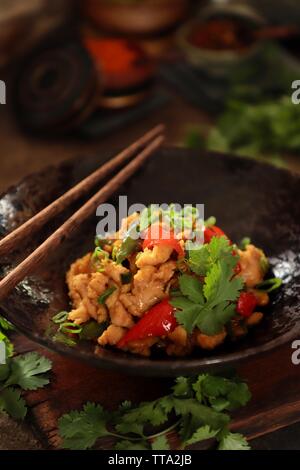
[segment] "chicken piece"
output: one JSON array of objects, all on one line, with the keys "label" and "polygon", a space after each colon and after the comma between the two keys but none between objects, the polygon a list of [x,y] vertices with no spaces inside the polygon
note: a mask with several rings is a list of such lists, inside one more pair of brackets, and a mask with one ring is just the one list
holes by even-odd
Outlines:
[{"label": "chicken piece", "polygon": [[90,319],[90,316],[84,304],[82,303],[81,303],[78,308],[73,309],[69,314],[68,317],[69,320],[74,322],[75,324],[79,325],[86,322]]},{"label": "chicken piece", "polygon": [[117,264],[113,262],[109,261],[108,262],[104,264],[104,271],[106,275],[110,278],[117,284],[122,284],[121,277],[122,273],[123,274],[129,273],[129,270],[120,264]]},{"label": "chicken piece", "polygon": [[247,287],[253,287],[262,282],[264,276],[264,272],[261,264],[261,260],[264,256],[264,253],[253,245],[249,244],[246,248],[246,250],[237,250],[240,257],[239,263],[240,263],[241,270],[240,274],[246,283]]},{"label": "chicken piece", "polygon": [[168,339],[172,342],[167,345],[166,350],[167,354],[171,356],[183,356],[187,355],[191,352],[192,348],[191,342],[189,340],[188,334],[186,330],[181,326],[177,326],[173,332],[168,335]]},{"label": "chicken piece", "polygon": [[263,314],[260,312],[253,312],[250,317],[248,317],[246,322],[248,326],[253,326],[259,323],[263,318]]},{"label": "chicken piece", "polygon": [[107,319],[107,315],[106,308],[98,303],[98,297],[106,290],[108,279],[103,273],[93,273],[91,274],[78,274],[72,277],[69,276],[68,281],[70,291],[69,292],[73,304],[76,308],[71,311],[68,318],[78,324],[85,322],[92,318],[101,323]]},{"label": "chicken piece", "polygon": [[77,308],[81,303],[83,299],[87,294],[87,291],[90,277],[89,274],[79,274],[72,276],[68,276],[68,279],[69,295],[72,300],[72,304]]},{"label": "chicken piece", "polygon": [[133,287],[131,293],[120,295],[120,300],[127,310],[133,315],[139,317],[151,307],[166,296],[165,289],[168,282],[172,277],[176,268],[176,264],[174,261],[170,261],[157,268],[150,266],[146,266],[140,269],[134,277],[133,282]]},{"label": "chicken piece", "polygon": [[67,274],[67,283],[69,283],[69,280],[74,276],[80,274],[87,274],[91,272],[91,259],[92,255],[93,254],[89,253],[88,254],[81,258],[75,261],[71,266]]},{"label": "chicken piece", "polygon": [[121,327],[131,328],[134,324],[132,317],[127,311],[119,300],[119,289],[117,289],[107,298],[105,303],[108,308],[112,324]]},{"label": "chicken piece", "polygon": [[270,301],[268,293],[260,290],[258,289],[255,289],[251,290],[255,296],[257,300],[257,305],[260,306],[266,306],[269,302]]},{"label": "chicken piece", "polygon": [[147,266],[156,266],[160,264],[165,263],[170,257],[172,253],[173,249],[171,246],[165,245],[159,245],[153,247],[153,249],[146,248],[142,253],[140,253],[136,259],[136,267],[141,268]]},{"label": "chicken piece", "polygon": [[151,356],[151,348],[158,340],[158,338],[154,337],[149,337],[143,339],[129,342],[126,346],[126,350],[128,350],[132,353],[147,357]]},{"label": "chicken piece", "polygon": [[114,325],[110,325],[102,334],[98,339],[98,343],[102,346],[108,345],[112,345],[112,346],[116,345],[125,334],[126,334],[127,330],[124,328]]},{"label": "chicken piece", "polygon": [[196,340],[199,346],[204,349],[211,350],[223,343],[227,334],[225,330],[225,329],[219,333],[215,335],[211,336],[206,335],[200,332],[196,334]]}]

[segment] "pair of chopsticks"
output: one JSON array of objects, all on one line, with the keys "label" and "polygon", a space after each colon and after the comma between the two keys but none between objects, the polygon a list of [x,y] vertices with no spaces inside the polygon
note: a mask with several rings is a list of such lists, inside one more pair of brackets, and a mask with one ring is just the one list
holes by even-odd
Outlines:
[{"label": "pair of chopsticks", "polygon": [[127,160],[137,154],[131,161],[114,176],[48,238],[25,259],[0,281],[0,301],[4,299],[16,286],[20,282],[38,266],[67,238],[71,236],[88,217],[95,213],[98,206],[103,203],[117,191],[125,181],[133,175],[142,165],[162,144],[164,140],[164,125],[158,125],[98,169],[34,216],[0,241],[0,256],[13,251],[15,246],[23,240],[30,237],[42,227],[49,220],[60,213],[72,203],[88,192],[91,188]]}]

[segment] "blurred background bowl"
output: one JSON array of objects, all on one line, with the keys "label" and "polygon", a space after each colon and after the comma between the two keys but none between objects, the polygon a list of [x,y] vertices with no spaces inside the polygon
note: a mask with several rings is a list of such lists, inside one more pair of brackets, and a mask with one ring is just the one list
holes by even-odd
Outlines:
[{"label": "blurred background bowl", "polygon": [[246,32],[254,31],[264,25],[264,19],[257,12],[247,5],[233,5],[229,4],[219,5],[218,4],[209,6],[201,11],[197,17],[184,25],[177,33],[177,43],[188,61],[194,66],[202,69],[208,72],[208,74],[216,76],[225,76],[231,71],[233,66],[248,62],[254,59],[260,51],[261,41],[254,40],[246,47],[240,50],[232,48],[216,49],[196,45],[192,40],[192,35],[206,25],[209,21],[216,20],[227,20],[236,22],[241,24],[241,28],[245,28]]},{"label": "blurred background bowl", "polygon": [[129,34],[149,34],[158,32],[170,28],[180,21],[185,15],[188,9],[189,4],[189,0],[95,0],[81,0],[81,9],[84,15],[99,27],[116,33]]}]

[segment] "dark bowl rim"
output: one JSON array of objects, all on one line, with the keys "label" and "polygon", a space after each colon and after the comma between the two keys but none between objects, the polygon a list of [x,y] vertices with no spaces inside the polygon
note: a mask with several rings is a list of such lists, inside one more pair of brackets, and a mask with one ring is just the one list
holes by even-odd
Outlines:
[{"label": "dark bowl rim", "polygon": [[[246,360],[272,351],[294,340],[300,333],[300,322],[289,331],[278,337],[258,346],[252,347],[248,347],[242,351],[232,352],[228,354],[218,354],[210,357],[177,359],[154,359],[135,356],[129,353],[103,349],[104,356],[99,357],[97,354],[91,354],[75,348],[68,347],[60,343],[54,342],[49,338],[19,325],[14,325],[9,312],[5,307],[0,307],[8,320],[12,322],[16,329],[34,342],[50,350],[74,359],[75,358],[88,363],[98,368],[110,369],[132,375],[159,377],[169,377],[181,375],[192,375],[204,371],[226,367],[241,363]],[[249,157],[241,157],[230,154],[212,151],[202,151],[208,155],[214,156],[218,158],[228,158],[237,163],[245,160],[256,166],[270,168],[280,173],[284,173],[290,177],[296,179],[300,182],[300,176],[297,172],[284,168],[277,167],[267,162],[261,162]],[[46,166],[40,170],[31,173],[27,175],[15,184],[11,185],[0,194],[0,198],[5,196],[8,192],[13,190],[33,176],[38,175],[47,169],[60,167],[70,164],[80,156],[69,158],[55,164]],[[171,151],[175,149],[178,151],[193,153],[192,149],[179,148],[175,146],[164,146],[161,151]]]}]

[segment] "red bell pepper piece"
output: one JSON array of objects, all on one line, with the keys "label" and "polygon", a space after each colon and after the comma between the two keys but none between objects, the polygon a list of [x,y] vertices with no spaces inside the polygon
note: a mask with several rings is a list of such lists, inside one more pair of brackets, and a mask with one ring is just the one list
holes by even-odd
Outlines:
[{"label": "red bell pepper piece", "polygon": [[156,337],[164,336],[173,331],[177,327],[177,322],[174,313],[176,309],[170,304],[168,299],[166,299],[151,308],[125,335],[117,344],[117,348],[122,348],[129,342],[155,336]]},{"label": "red bell pepper piece", "polygon": [[[184,257],[184,251],[180,244],[179,240],[175,236],[174,231],[168,231],[160,225],[159,226],[152,224],[147,230],[145,234],[142,247],[143,249],[148,248],[150,249],[156,246],[166,245],[172,247],[174,251],[178,253],[179,257]],[[158,236],[158,238],[152,238],[151,231]]]},{"label": "red bell pepper piece", "polygon": [[247,318],[248,317],[253,313],[255,308],[257,305],[257,300],[255,295],[251,292],[242,292],[238,300],[237,305],[237,313],[243,317]]},{"label": "red bell pepper piece", "polygon": [[204,231],[204,243],[210,243],[211,239],[214,237],[218,237],[225,236],[227,237],[223,230],[216,226],[209,226],[211,227],[206,227]]}]

